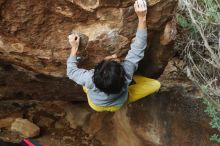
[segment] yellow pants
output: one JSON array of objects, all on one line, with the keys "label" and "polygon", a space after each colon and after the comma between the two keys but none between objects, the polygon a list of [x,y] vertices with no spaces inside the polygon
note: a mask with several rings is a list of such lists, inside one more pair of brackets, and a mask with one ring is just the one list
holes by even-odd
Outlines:
[{"label": "yellow pants", "polygon": [[[125,104],[129,103],[134,102],[151,94],[159,90],[161,85],[159,81],[152,79],[137,75],[136,74],[133,78],[136,83],[137,84],[131,85],[128,88],[128,100]],[[87,93],[88,93],[88,89],[85,87],[83,87],[84,92],[87,94],[88,102],[90,106],[90,107],[96,111],[100,112],[107,111],[114,112],[120,109],[122,107],[120,106],[98,106],[93,103]]]}]

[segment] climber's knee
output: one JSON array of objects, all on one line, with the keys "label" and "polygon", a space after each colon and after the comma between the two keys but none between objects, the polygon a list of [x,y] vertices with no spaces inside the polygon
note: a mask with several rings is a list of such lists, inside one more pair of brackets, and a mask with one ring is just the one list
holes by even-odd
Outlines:
[{"label": "climber's knee", "polygon": [[158,91],[160,89],[161,85],[161,84],[158,80],[154,80],[153,82],[155,89],[155,91]]}]

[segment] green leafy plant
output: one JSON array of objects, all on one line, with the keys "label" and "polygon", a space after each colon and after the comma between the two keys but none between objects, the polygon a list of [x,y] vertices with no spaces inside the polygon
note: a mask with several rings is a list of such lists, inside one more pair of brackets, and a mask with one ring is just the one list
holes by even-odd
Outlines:
[{"label": "green leafy plant", "polygon": [[211,141],[215,141],[219,143],[220,143],[220,136],[217,134],[215,134],[211,136],[210,139]]},{"label": "green leafy plant", "polygon": [[[183,32],[178,38],[179,38],[176,43],[176,48],[180,53],[183,60],[185,64],[183,70],[190,79],[197,85],[198,89],[200,89],[204,96],[203,95],[204,102],[206,106],[205,112],[209,115],[211,119],[210,126],[216,129],[220,132],[220,120],[219,116],[220,112],[220,0],[179,0],[178,12],[176,16],[176,19]],[[211,136],[210,140],[220,143],[220,135],[217,133]]]},{"label": "green leafy plant", "polygon": [[[203,98],[203,102],[206,106],[206,109],[203,111],[206,112],[209,116],[210,118],[211,116],[211,122],[209,123],[211,127],[219,130],[220,128],[220,118],[218,117],[218,113],[216,109],[213,105],[214,104],[212,104],[205,98]],[[211,141],[215,141],[219,143],[220,143],[220,138],[219,134],[213,134],[210,138]]]},{"label": "green leafy plant", "polygon": [[187,27],[192,26],[190,24],[186,19],[186,18],[179,13],[176,14],[176,19],[179,25],[184,28],[189,28]]}]

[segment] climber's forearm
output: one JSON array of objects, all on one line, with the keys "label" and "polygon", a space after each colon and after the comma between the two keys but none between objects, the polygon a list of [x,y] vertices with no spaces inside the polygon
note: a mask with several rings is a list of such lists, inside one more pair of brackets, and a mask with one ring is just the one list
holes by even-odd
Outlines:
[{"label": "climber's forearm", "polygon": [[74,55],[75,57],[78,49],[79,48],[74,47],[73,48],[72,46],[70,55],[74,57]]},{"label": "climber's forearm", "polygon": [[146,29],[147,28],[146,23],[146,17],[142,17],[144,18],[139,18],[138,21],[138,29]]}]

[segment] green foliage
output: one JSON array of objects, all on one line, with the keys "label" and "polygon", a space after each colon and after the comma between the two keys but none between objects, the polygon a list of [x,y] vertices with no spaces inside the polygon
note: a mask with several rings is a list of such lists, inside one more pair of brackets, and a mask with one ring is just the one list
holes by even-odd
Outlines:
[{"label": "green foliage", "polygon": [[[198,1],[199,3],[200,9],[202,9],[206,17],[205,17],[204,21],[206,22],[215,23],[219,23],[220,19],[220,1],[214,0],[200,0]],[[201,15],[199,14],[196,15],[199,17],[201,17]]]},{"label": "green foliage", "polygon": [[209,90],[207,85],[202,85],[200,88],[203,93],[206,94],[208,93],[208,89]]},{"label": "green foliage", "polygon": [[220,7],[216,0],[204,0],[203,2],[204,4],[202,5],[206,5],[206,9],[205,13],[207,14],[207,21],[215,23],[219,23],[220,19]]},{"label": "green foliage", "polygon": [[191,26],[189,22],[188,24],[188,22],[184,16],[179,13],[177,13],[176,16],[177,23],[182,27],[185,28],[189,28]]},{"label": "green foliage", "polygon": [[[211,102],[209,102],[207,98],[203,98],[203,103],[207,106],[205,110],[203,111],[206,113],[211,117],[211,122],[209,123],[212,128],[220,129],[220,119],[217,114],[218,114],[217,110],[216,109]],[[213,134],[210,138],[211,141],[214,141],[220,143],[220,136],[217,134]]]},{"label": "green foliage", "polygon": [[182,14],[180,13],[182,12],[176,14],[176,18],[178,25],[182,27],[184,29],[188,30],[188,35],[190,38],[194,38],[194,39],[198,40],[200,37],[198,33],[199,33],[195,26],[193,25],[190,19],[186,19],[188,18]]},{"label": "green foliage", "polygon": [[[180,37],[176,40],[176,48],[174,48],[180,52],[180,58],[183,58],[185,69],[183,66],[183,71],[185,71],[187,76],[194,82],[203,94],[203,97],[206,108],[204,111],[209,115],[211,119],[210,124],[211,127],[218,130],[220,133],[220,117],[219,119],[220,111],[220,84],[219,86],[220,78],[220,63],[219,56],[220,50],[219,45],[220,35],[219,37],[220,23],[220,0],[179,0],[179,8],[176,17],[177,22],[182,29],[179,34]],[[210,140],[220,143],[220,134],[215,134],[211,136]]]},{"label": "green foliage", "polygon": [[213,134],[210,138],[211,141],[215,141],[219,143],[220,143],[220,136],[217,134]]},{"label": "green foliage", "polygon": [[[220,0],[219,2],[215,0],[190,0],[193,1],[197,1],[198,4],[198,8],[194,8],[192,12],[196,20],[198,25],[203,28],[210,29],[216,28],[217,25],[217,29],[219,28],[220,24]],[[186,8],[185,10],[179,10],[177,14],[176,13],[176,18],[177,22],[182,28],[190,30],[188,31],[190,40],[191,39],[193,39],[201,41],[201,38],[199,32],[196,28],[189,16],[186,12]],[[207,35],[211,33],[209,32],[207,32]],[[198,10],[194,10],[196,9],[198,9]]]}]

